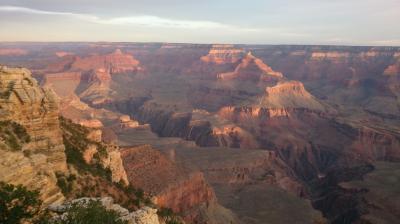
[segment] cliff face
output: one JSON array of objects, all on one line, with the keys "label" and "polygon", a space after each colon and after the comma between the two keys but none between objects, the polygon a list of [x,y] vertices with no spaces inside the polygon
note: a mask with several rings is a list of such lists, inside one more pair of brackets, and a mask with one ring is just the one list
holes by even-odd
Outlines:
[{"label": "cliff face", "polygon": [[[126,171],[127,169],[128,180],[133,186],[145,189],[153,195],[153,200],[158,206],[171,208],[175,212],[182,214],[183,217],[187,222],[204,223],[199,221],[209,214],[208,208],[211,206],[219,207],[212,189],[205,180],[202,173],[190,171],[183,167],[179,166],[158,151],[152,148],[148,145],[134,147],[124,148],[121,153]],[[216,222],[212,219],[205,223],[228,223],[235,220],[231,217],[223,217],[214,210],[216,216],[223,220],[223,222]]]},{"label": "cliff face", "polygon": [[[360,125],[351,126],[337,121],[330,115],[321,111],[302,108],[290,108],[274,109],[251,107],[225,107],[219,113],[220,116],[233,122],[246,130],[253,130],[253,133],[257,138],[261,147],[275,148],[279,156],[284,160],[301,176],[306,179],[315,176],[319,175],[335,167],[343,167],[351,165],[351,161],[368,160],[387,160],[398,161],[399,149],[398,151],[399,137],[396,133]],[[301,133],[295,130],[303,130]],[[268,131],[273,129],[274,132]]]},{"label": "cliff face", "polygon": [[285,82],[280,82],[275,86],[266,88],[265,95],[260,101],[260,106],[264,107],[277,109],[294,108],[306,108],[312,110],[326,111],[324,107],[320,102],[306,90],[301,82],[295,81],[283,81]]},{"label": "cliff face", "polygon": [[32,189],[36,189],[41,191],[41,196],[45,204],[62,199],[63,197],[56,185],[56,181],[55,172],[59,171],[64,172],[67,168],[62,135],[59,126],[57,102],[52,92],[43,89],[38,86],[36,80],[31,77],[31,73],[27,70],[14,68],[0,67],[0,108],[1,120],[11,120],[21,125],[27,132],[30,137],[30,141],[22,146],[22,150],[8,149],[2,149],[0,153],[4,154],[0,158],[1,163],[0,178],[1,180],[16,184],[23,184]]},{"label": "cliff face", "polygon": [[75,143],[81,145],[81,149],[82,156],[84,160],[87,164],[94,164],[98,163],[104,168],[110,170],[111,174],[111,181],[117,183],[123,183],[127,185],[129,184],[128,182],[127,175],[122,162],[121,156],[120,149],[117,145],[104,143],[102,137],[103,135],[102,130],[103,126],[101,122],[95,119],[89,120],[80,120],[79,124],[74,124],[68,121],[63,119],[63,123],[64,137],[70,136],[66,138],[72,139],[76,137],[80,137],[80,142]]},{"label": "cliff face", "polygon": [[389,132],[385,130],[379,130],[368,127],[361,127],[357,129],[357,137],[351,147],[358,153],[370,159],[375,160],[400,161],[400,151],[398,150],[400,147],[400,135],[398,134]]},{"label": "cliff face", "polygon": [[234,46],[232,45],[213,45],[209,52],[206,56],[201,57],[201,61],[208,63],[222,64],[231,63],[235,63],[239,61],[244,55],[245,53],[243,49],[234,48]]},{"label": "cliff face", "polygon": [[122,53],[121,49],[116,49],[113,53],[105,55],[97,55],[91,56],[84,58],[78,58],[71,66],[71,70],[85,71],[103,69],[107,72],[111,74],[116,74],[136,71],[141,69],[139,66],[139,62],[130,55]]},{"label": "cliff face", "polygon": [[235,69],[233,72],[224,73],[218,74],[218,78],[222,80],[227,80],[236,79],[243,80],[258,81],[262,81],[277,80],[283,78],[283,74],[275,71],[270,67],[264,63],[261,59],[255,57],[249,52],[241,61],[239,65]]},{"label": "cliff face", "polygon": [[159,152],[153,149],[150,146],[146,145],[145,146],[141,146],[123,149],[121,154],[124,162],[124,166],[127,171],[129,181],[134,186],[145,189],[155,196],[155,202],[162,207],[169,207],[178,212],[182,212],[200,204],[209,202],[215,199],[212,191],[205,181],[201,173],[190,174],[187,170],[181,169],[175,164]]},{"label": "cliff face", "polygon": [[173,210],[179,213],[184,212],[182,213],[192,210],[200,205],[205,204],[205,205],[215,203],[216,198],[212,189],[206,182],[202,173],[194,173],[189,176],[188,179],[180,181],[174,184],[169,186],[157,195],[154,202],[162,207],[168,207],[173,208]]},{"label": "cliff face", "polygon": [[207,147],[217,146],[242,147],[257,148],[258,146],[257,142],[249,132],[231,123],[223,123],[216,125],[212,124],[208,119],[214,117],[211,115],[207,115],[204,117],[201,111],[197,111],[195,110],[191,112],[181,113],[177,113],[167,110],[165,111],[159,108],[154,108],[153,105],[144,105],[135,113],[135,117],[142,122],[150,124],[153,131],[164,137],[180,137],[186,140],[194,141],[197,145]]}]

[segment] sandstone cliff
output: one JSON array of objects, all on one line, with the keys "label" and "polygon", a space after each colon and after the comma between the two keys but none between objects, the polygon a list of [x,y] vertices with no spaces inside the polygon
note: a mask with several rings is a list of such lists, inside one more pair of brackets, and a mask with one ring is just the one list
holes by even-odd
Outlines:
[{"label": "sandstone cliff", "polygon": [[6,148],[0,150],[3,155],[0,158],[0,180],[9,182],[15,184],[23,184],[27,186],[31,189],[40,190],[42,198],[46,204],[63,199],[63,195],[60,192],[56,184],[56,178],[55,173],[59,171],[64,172],[67,168],[62,135],[59,126],[57,102],[52,92],[39,87],[35,79],[31,78],[31,73],[25,69],[0,67],[0,117],[1,121],[10,120],[17,123],[22,126],[30,137],[30,141],[23,144],[20,150],[13,148]]},{"label": "sandstone cliff", "polygon": [[245,53],[243,49],[234,48],[234,46],[232,45],[213,45],[209,52],[206,56],[201,57],[201,61],[208,63],[222,64],[231,63],[235,63],[239,61],[244,55]]},{"label": "sandstone cliff", "polygon": [[218,78],[222,80],[229,80],[234,79],[256,81],[261,81],[278,80],[283,78],[283,74],[279,72],[272,70],[272,68],[267,65],[260,59],[254,56],[249,52],[241,61],[239,65],[235,69],[233,72],[224,73],[218,74]]},{"label": "sandstone cliff", "polygon": [[127,175],[123,166],[119,147],[117,145],[104,143],[102,139],[102,123],[97,120],[81,120],[79,124],[74,124],[68,120],[62,119],[62,128],[64,135],[64,141],[69,142],[76,146],[85,162],[90,165],[95,165],[97,164],[104,168],[109,170],[111,175],[111,181],[117,183],[121,183],[128,185]]},{"label": "sandstone cliff", "polygon": [[214,193],[212,189],[205,180],[203,174],[199,172],[193,172],[179,166],[158,151],[152,148],[148,145],[143,146],[124,148],[121,152],[125,168],[127,171],[129,183],[135,186],[148,190],[153,196],[154,203],[161,207],[167,207],[182,215],[185,220],[189,222],[200,223],[223,223],[236,222],[234,216],[218,214],[217,209],[213,214],[224,221],[220,222],[215,219],[208,220],[207,222],[200,221],[212,213],[207,212],[210,206],[223,210],[217,203]]},{"label": "sandstone cliff", "polygon": [[302,108],[306,108],[312,110],[326,111],[326,108],[319,101],[306,90],[301,82],[295,81],[283,81],[285,82],[280,82],[275,86],[266,88],[265,95],[261,98],[259,107],[263,107],[277,109]]},{"label": "sandstone cliff", "polygon": [[83,58],[78,58],[71,66],[71,70],[85,71],[101,69],[110,74],[117,74],[131,72],[141,70],[139,63],[133,56],[123,53],[120,49],[116,49],[113,53],[104,55],[96,55]]}]

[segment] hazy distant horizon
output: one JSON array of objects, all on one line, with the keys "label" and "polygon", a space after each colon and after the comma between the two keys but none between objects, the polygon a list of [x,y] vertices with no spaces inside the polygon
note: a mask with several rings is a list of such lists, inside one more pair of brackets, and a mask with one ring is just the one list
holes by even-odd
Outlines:
[{"label": "hazy distant horizon", "polygon": [[292,46],[325,47],[355,47],[366,48],[370,47],[385,48],[400,48],[400,44],[398,45],[367,45],[333,44],[271,44],[267,43],[263,44],[233,43],[217,43],[219,42],[211,43],[206,43],[184,42],[160,42],[138,41],[0,41],[0,44],[6,44],[10,45],[17,44],[15,45],[24,44],[88,44],[92,43],[101,44],[156,44],[172,44],[195,45],[229,45],[242,46],[240,45],[247,46]]},{"label": "hazy distant horizon", "polygon": [[13,42],[17,41],[32,42],[154,42],[161,43],[236,44],[259,45],[324,45],[347,46],[400,46],[400,27],[398,23],[400,19],[400,1],[394,0],[379,1],[375,0],[339,0],[335,1],[317,0],[256,0],[244,2],[236,2],[225,0],[214,1],[206,0],[201,2],[190,0],[173,0],[169,1],[155,0],[141,1],[131,0],[116,0],[112,2],[105,0],[63,0],[59,1],[43,0],[30,1],[26,0],[3,0],[0,4],[0,41]]}]

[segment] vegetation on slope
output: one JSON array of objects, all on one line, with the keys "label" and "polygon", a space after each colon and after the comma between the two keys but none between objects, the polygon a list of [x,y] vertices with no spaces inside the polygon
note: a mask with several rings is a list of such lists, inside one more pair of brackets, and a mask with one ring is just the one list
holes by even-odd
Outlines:
[{"label": "vegetation on slope", "polygon": [[15,122],[7,120],[3,121],[0,121],[0,148],[9,149],[14,151],[18,151],[22,149],[22,145],[26,143],[30,142],[30,137],[25,128],[21,125]]},{"label": "vegetation on slope", "polygon": [[54,219],[47,213],[41,209],[42,202],[39,198],[39,192],[35,191],[30,191],[21,185],[16,186],[0,182],[0,223],[5,224],[18,224],[23,223],[46,224],[91,224],[95,223],[100,224],[127,224],[127,221],[120,220],[116,211],[108,210],[98,201],[91,201],[84,205],[76,203],[67,208],[66,215],[61,219]]},{"label": "vegetation on slope", "polygon": [[15,83],[16,82],[12,81],[10,82],[9,82],[6,90],[2,92],[0,92],[0,99],[8,99],[10,96],[14,88]]},{"label": "vegetation on slope", "polygon": [[[63,141],[65,146],[65,150],[67,158],[67,163],[72,165],[81,173],[89,173],[95,176],[100,176],[106,179],[111,181],[111,172],[108,168],[104,168],[100,163],[100,159],[107,156],[107,152],[105,146],[101,143],[92,141],[87,138],[89,131],[88,129],[78,124],[72,123],[71,121],[64,118],[60,118],[61,126],[63,133]],[[87,148],[91,143],[96,145],[99,152],[94,155],[95,161],[91,164],[87,164],[83,158],[83,153]]]},{"label": "vegetation on slope", "polygon": [[5,224],[16,224],[21,223],[25,221],[31,220],[39,214],[40,210],[41,202],[38,198],[39,193],[36,191],[30,191],[21,185],[16,186],[2,182],[0,182],[0,223]]},{"label": "vegetation on slope", "polygon": [[[107,156],[106,144],[92,141],[86,137],[90,131],[85,127],[74,123],[67,119],[61,117],[60,120],[62,130],[68,165],[77,171],[68,174],[62,173],[57,173],[57,183],[65,196],[70,199],[84,197],[93,197],[112,196],[117,203],[131,210],[135,210],[143,205],[152,205],[151,201],[143,190],[134,188],[131,186],[126,186],[122,183],[113,183],[111,177],[111,172],[108,168],[104,168],[100,162],[101,159]],[[83,159],[83,153],[90,144],[96,144],[98,152],[94,156],[94,161],[89,164]]]},{"label": "vegetation on slope", "polygon": [[78,203],[73,204],[67,209],[66,214],[63,218],[58,220],[49,222],[49,224],[95,224],[93,223],[100,224],[127,224],[128,222],[124,220],[119,220],[119,214],[115,211],[111,210],[107,210],[99,201],[90,201],[83,206]]}]

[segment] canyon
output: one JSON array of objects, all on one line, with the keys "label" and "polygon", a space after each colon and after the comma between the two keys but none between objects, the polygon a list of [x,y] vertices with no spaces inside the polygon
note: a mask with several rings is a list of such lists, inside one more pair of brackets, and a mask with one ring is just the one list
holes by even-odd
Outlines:
[{"label": "canyon", "polygon": [[[111,169],[113,181],[127,184],[144,190],[158,206],[171,208],[187,223],[378,223],[377,219],[389,222],[398,218],[398,211],[387,209],[393,202],[382,203],[376,195],[375,173],[399,171],[396,165],[400,160],[400,107],[399,48],[391,47],[289,46],[239,45],[211,45],[152,43],[69,44],[49,43],[46,50],[34,43],[22,46],[10,43],[1,46],[0,63],[9,66],[24,66],[32,71],[33,80],[28,70],[1,67],[1,94],[9,98],[0,101],[3,120],[11,120],[23,125],[31,136],[37,136],[23,147],[24,152],[34,149],[33,153],[54,164],[51,185],[43,188],[55,193],[57,200],[63,201],[62,194],[57,189],[55,171],[67,172],[62,130],[58,126],[58,114],[90,130],[85,136],[90,142],[83,152],[84,159],[89,164],[98,162],[94,155],[105,147],[108,156],[98,161],[105,167]],[[23,170],[46,165],[39,158]],[[27,163],[22,152],[18,152],[20,163]],[[28,178],[37,178],[32,172],[24,171]],[[6,159],[16,157],[15,152],[8,152]],[[12,91],[8,93],[9,84],[14,82]],[[11,163],[0,162],[5,167]],[[287,216],[287,211],[293,211],[291,216]]]}]

